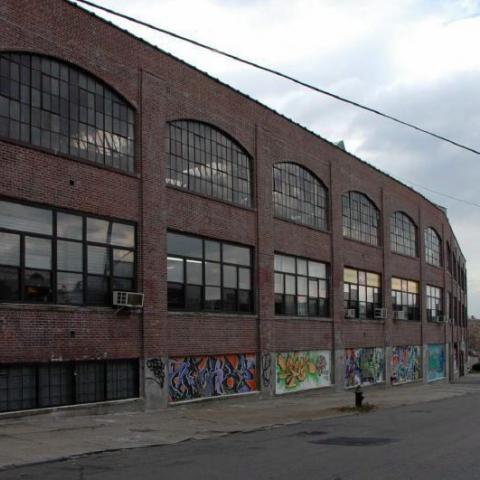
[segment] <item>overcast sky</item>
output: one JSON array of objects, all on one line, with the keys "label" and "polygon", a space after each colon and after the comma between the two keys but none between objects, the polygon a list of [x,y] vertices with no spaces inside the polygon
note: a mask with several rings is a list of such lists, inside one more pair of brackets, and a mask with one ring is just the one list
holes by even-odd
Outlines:
[{"label": "overcast sky", "polygon": [[[166,0],[94,0],[99,4],[281,71],[322,88],[393,115],[480,150],[480,0]],[[397,178],[479,204],[480,156],[465,151],[285,81],[134,24],[96,11],[100,15],[150,42],[248,94],[331,141],[344,140],[347,150]],[[415,186],[425,196],[445,207],[467,261],[469,288],[469,314],[480,315],[480,209],[427,191]]]}]

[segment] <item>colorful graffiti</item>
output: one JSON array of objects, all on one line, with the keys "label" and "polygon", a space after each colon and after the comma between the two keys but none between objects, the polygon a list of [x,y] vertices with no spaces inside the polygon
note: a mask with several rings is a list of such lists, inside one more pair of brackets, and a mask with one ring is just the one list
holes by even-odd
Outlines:
[{"label": "colorful graffiti", "polygon": [[442,344],[433,344],[428,346],[428,370],[427,377],[428,381],[433,381],[445,378],[446,374],[445,355],[445,346]]},{"label": "colorful graffiti", "polygon": [[170,401],[179,401],[250,392],[257,389],[256,376],[256,354],[233,354],[231,355],[184,357],[170,358],[168,370],[169,394]]},{"label": "colorful graffiti", "polygon": [[345,385],[347,388],[359,385],[370,385],[380,383],[384,381],[384,352],[383,348],[372,347],[374,348],[345,349]]},{"label": "colorful graffiti", "polygon": [[392,348],[391,367],[391,380],[392,384],[399,384],[417,381],[422,377],[422,373],[421,346],[399,346]]},{"label": "colorful graffiti", "polygon": [[327,386],[331,384],[330,367],[331,363],[330,359],[331,355],[329,351],[306,351],[302,352],[285,352],[277,354],[276,369],[276,393],[279,394],[316,388]]}]

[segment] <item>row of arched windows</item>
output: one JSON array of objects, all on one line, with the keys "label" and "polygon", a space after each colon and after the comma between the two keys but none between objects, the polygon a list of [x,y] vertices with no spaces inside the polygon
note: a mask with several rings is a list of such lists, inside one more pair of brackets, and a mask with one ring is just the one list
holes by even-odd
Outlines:
[{"label": "row of arched windows", "polygon": [[[0,53],[0,137],[28,143],[54,152],[81,158],[129,172],[134,172],[135,113],[132,107],[106,84],[79,68],[49,57],[26,53]],[[168,184],[242,206],[252,207],[252,159],[238,143],[215,127],[196,121],[183,120],[170,122],[167,131],[167,157],[166,180]],[[321,230],[328,230],[328,191],[325,185],[307,169],[295,163],[283,162],[273,166],[273,208],[276,217]],[[345,237],[373,245],[380,244],[380,213],[372,201],[363,193],[352,191],[342,194],[342,210],[343,232]],[[414,257],[418,254],[417,228],[411,219],[403,212],[395,212],[391,219],[391,247],[393,252]],[[425,230],[425,254],[427,263],[440,266],[442,261],[440,237],[432,227]]]}]

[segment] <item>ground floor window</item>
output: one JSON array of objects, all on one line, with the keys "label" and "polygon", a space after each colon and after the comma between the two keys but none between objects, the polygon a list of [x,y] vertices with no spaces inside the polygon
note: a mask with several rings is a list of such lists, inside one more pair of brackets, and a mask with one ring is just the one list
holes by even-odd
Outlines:
[{"label": "ground floor window", "polygon": [[139,377],[138,360],[134,360],[121,360],[45,363],[27,364],[0,364],[0,412],[58,406],[139,397]]}]

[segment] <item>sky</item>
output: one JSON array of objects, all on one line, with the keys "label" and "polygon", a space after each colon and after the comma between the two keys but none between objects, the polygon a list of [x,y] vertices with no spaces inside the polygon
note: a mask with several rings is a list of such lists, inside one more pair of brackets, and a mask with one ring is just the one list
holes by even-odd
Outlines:
[{"label": "sky", "polygon": [[[280,71],[331,92],[369,106],[480,150],[480,0],[328,0],[124,0],[92,0],[106,7]],[[374,115],[271,75],[203,50],[181,41],[88,7],[97,14],[249,95],[331,141],[343,140],[348,151],[413,187],[432,201],[447,208],[448,216],[467,261],[469,297],[469,315],[480,316],[480,208],[433,193],[420,186],[479,204],[480,156],[460,149]]]}]

